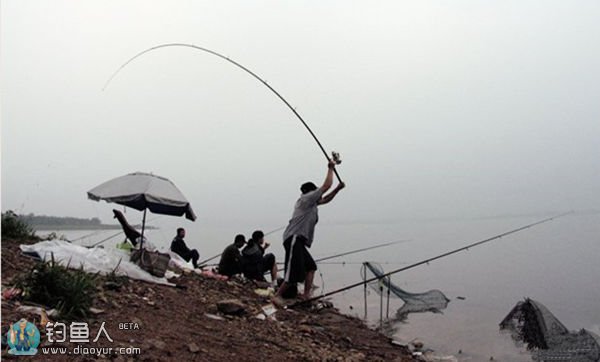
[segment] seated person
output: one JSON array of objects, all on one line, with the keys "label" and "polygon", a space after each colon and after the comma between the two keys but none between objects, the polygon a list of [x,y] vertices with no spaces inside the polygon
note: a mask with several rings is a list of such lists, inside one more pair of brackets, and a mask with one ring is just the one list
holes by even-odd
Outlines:
[{"label": "seated person", "polygon": [[172,241],[171,245],[170,250],[180,256],[187,262],[189,262],[191,258],[194,268],[198,267],[197,263],[199,258],[199,252],[195,249],[189,249],[186,244],[184,240],[185,234],[185,228],[178,228],[176,237]]},{"label": "seated person", "polygon": [[240,274],[242,272],[241,265],[241,254],[239,249],[246,243],[245,236],[240,234],[235,237],[234,243],[226,247],[221,255],[221,258],[218,266],[218,270],[219,274],[228,276],[230,277],[236,274]]},{"label": "seated person", "polygon": [[277,281],[277,266],[274,255],[270,253],[265,255],[265,249],[269,247],[269,243],[264,242],[264,233],[258,229],[252,235],[246,246],[242,251],[242,269],[244,276],[250,279],[260,281],[266,281],[264,277],[264,273],[270,271],[273,285],[276,285]]}]

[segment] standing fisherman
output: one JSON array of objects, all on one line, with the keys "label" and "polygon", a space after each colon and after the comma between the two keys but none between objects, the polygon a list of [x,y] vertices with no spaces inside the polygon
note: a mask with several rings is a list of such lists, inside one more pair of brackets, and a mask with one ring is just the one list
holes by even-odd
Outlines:
[{"label": "standing fisherman", "polygon": [[311,247],[313,240],[315,226],[318,221],[318,211],[317,206],[330,202],[345,185],[342,181],[329,194],[323,195],[332,187],[335,161],[331,160],[328,165],[327,175],[323,185],[319,188],[312,182],[304,183],[300,189],[302,193],[295,205],[292,217],[283,235],[285,252],[285,275],[284,280],[277,292],[277,297],[281,297],[289,287],[289,285],[301,282],[305,283],[303,298],[307,299],[311,296],[314,276],[317,266],[307,249]]}]

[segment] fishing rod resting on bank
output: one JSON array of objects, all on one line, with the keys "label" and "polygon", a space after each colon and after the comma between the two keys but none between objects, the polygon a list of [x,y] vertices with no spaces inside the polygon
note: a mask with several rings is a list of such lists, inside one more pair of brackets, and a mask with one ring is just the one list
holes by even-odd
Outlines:
[{"label": "fishing rod resting on bank", "polygon": [[338,254],[320,258],[320,259],[315,260],[315,262],[323,262],[323,261],[348,255],[370,250],[383,247],[410,241],[410,239],[405,239],[407,240],[401,240],[390,242],[385,243],[372,246],[345,252]]},{"label": "fishing rod resting on bank", "polygon": [[[208,53],[227,61],[248,73],[263,84],[277,96],[293,113],[300,121],[310,134],[321,150],[328,161],[334,160],[337,164],[341,163],[338,153],[332,151],[332,158],[330,158],[321,143],[305,121],[299,114],[294,107],[292,107],[288,101],[263,79],[249,69],[237,62],[219,53],[209,49],[191,44],[183,43],[168,43],[154,46],[138,53],[127,61],[116,70],[107,81],[102,89],[104,91],[113,79],[117,76],[120,71],[137,58],[144,54],[161,48],[172,47],[185,47],[190,48]],[[342,181],[336,169],[332,168],[340,184]]]},{"label": "fishing rod resting on bank", "polygon": [[553,220],[574,212],[571,211],[548,218],[520,227],[503,233],[468,245],[442,254],[392,271],[379,276],[368,279],[365,278],[363,281],[343,287],[339,289],[314,297],[304,300],[296,302],[286,307],[289,308],[293,308],[302,305],[336,294],[361,286],[365,285],[374,281],[377,281],[395,274],[421,265],[430,263],[432,261],[437,260],[456,253],[467,250],[471,248],[503,237]]},{"label": "fishing rod resting on bank", "polygon": [[[222,255],[222,253],[220,253],[218,254],[213,256],[198,263],[199,267],[210,266],[214,266],[212,265],[206,265],[206,263],[207,263]],[[283,226],[276,229],[270,231],[264,234],[264,236],[267,236],[281,230],[285,228],[287,226]]]},{"label": "fishing rod resting on bank", "polygon": [[[347,251],[342,253],[328,256],[320,258],[315,260],[316,263],[320,263],[327,260],[357,253],[374,249],[392,245],[407,242],[412,240],[410,239],[404,239],[406,240],[401,240],[379,244],[368,247]],[[269,273],[271,271],[266,271],[265,275]],[[279,262],[276,264],[283,264],[285,263]],[[215,266],[219,264],[209,265],[210,266]]]},{"label": "fishing rod resting on bank", "polygon": [[[87,247],[89,248],[93,248],[111,239],[112,239],[121,234],[124,234],[124,232],[125,231],[121,230],[120,231],[110,236],[95,243],[90,246]],[[162,216],[158,215],[147,222],[151,222],[156,220],[160,218]]]},{"label": "fishing rod resting on bank", "polygon": [[[409,238],[405,240],[401,240],[390,242],[375,245],[368,247],[353,250],[337,254],[315,259],[315,263],[321,263],[324,261],[332,259],[361,252],[383,247],[411,241]],[[285,264],[281,262],[280,264]],[[269,273],[267,272],[265,275]]]}]

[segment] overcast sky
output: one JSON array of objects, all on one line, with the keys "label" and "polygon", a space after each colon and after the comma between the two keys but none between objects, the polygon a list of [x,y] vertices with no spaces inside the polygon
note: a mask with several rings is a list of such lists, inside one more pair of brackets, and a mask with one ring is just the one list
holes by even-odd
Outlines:
[{"label": "overcast sky", "polygon": [[119,66],[141,50],[166,42],[191,43],[225,54],[257,73],[285,97],[305,119],[328,151],[338,150],[344,160],[338,171],[349,187],[326,210],[328,222],[377,222],[403,219],[540,213],[600,208],[600,1],[313,1],[48,1],[2,0],[1,11],[2,211],[97,218],[109,223],[112,205],[87,200],[86,191],[107,180],[134,171],[152,172],[170,178],[190,200],[202,225],[240,222],[285,225],[303,181],[322,182],[326,169],[326,159],[292,112],[261,83],[234,66],[214,56],[188,48],[165,48],[146,54],[127,66],[103,93],[102,86]]}]

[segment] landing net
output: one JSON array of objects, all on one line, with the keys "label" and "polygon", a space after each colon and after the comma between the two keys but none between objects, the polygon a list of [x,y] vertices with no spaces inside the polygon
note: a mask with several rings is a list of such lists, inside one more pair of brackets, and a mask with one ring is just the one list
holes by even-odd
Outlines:
[{"label": "landing net", "polygon": [[384,270],[379,264],[371,262],[364,262],[362,272],[363,280],[368,280],[367,271],[377,277],[381,277],[376,281],[367,284],[378,293],[385,295],[389,293],[391,297],[399,298],[404,301],[404,305],[397,311],[396,315],[398,319],[403,320],[410,313],[430,312],[439,313],[447,307],[449,300],[441,291],[436,289],[421,293],[411,293],[404,290],[391,282],[390,276],[382,277],[385,274]]},{"label": "landing net", "polygon": [[570,331],[542,304],[531,299],[527,298],[515,306],[500,324],[501,330],[509,331],[515,340],[525,343],[528,349],[532,350],[533,359],[539,361],[558,361],[581,362],[600,361],[600,338],[592,332],[582,329],[578,331]]}]

